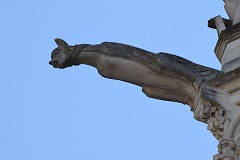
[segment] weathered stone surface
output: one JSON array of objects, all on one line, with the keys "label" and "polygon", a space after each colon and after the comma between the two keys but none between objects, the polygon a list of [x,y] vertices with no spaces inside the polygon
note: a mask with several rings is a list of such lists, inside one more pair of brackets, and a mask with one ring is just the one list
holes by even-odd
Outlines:
[{"label": "weathered stone surface", "polygon": [[225,6],[224,7],[228,15],[232,22],[233,22],[235,15],[237,7],[238,0],[224,0],[225,4]]},{"label": "weathered stone surface", "polygon": [[233,25],[234,25],[240,22],[240,4],[238,0],[236,7],[237,7],[235,13],[234,20],[233,21]]},{"label": "weathered stone surface", "polygon": [[[213,29],[217,29],[218,28],[217,25],[216,21],[216,17],[212,18],[208,21],[208,27]],[[223,22],[225,27],[228,28],[232,26],[232,22],[228,19],[223,18],[221,17],[221,18]],[[220,17],[220,16],[216,16],[219,17]]]},{"label": "weathered stone surface", "polygon": [[[225,73],[211,68],[196,64],[181,57],[166,53],[152,53],[142,49],[120,43],[106,42],[96,45],[83,44],[70,46],[64,41],[60,39],[55,39],[58,47],[53,50],[50,63],[53,67],[61,69],[75,65],[85,64],[95,67],[103,77],[120,80],[134,84],[142,87],[143,92],[149,97],[164,100],[178,102],[189,105],[194,113],[194,118],[209,125],[208,128],[216,138],[220,141],[231,139],[235,145],[240,145],[240,117],[239,111],[240,97],[240,69]],[[224,149],[223,148],[215,158],[224,157]],[[232,157],[236,160],[236,155],[237,153]]]},{"label": "weathered stone surface", "polygon": [[53,67],[62,69],[67,67],[76,66],[83,64],[89,65],[95,67],[102,76],[108,78],[125,81],[142,87],[143,92],[149,97],[164,100],[178,102],[189,105],[194,114],[195,119],[208,125],[208,129],[219,142],[218,149],[218,154],[214,156],[214,160],[240,160],[240,68],[240,9],[238,0],[225,0],[225,7],[231,21],[223,19],[219,16],[209,20],[209,27],[218,29],[219,38],[215,50],[216,55],[222,65],[222,70],[220,71],[194,63],[178,56],[162,52],[158,53],[154,53],[128,45],[110,42],[106,42],[96,45],[82,44],[70,46],[64,41],[60,39],[55,40],[58,46],[51,54],[51,61],[49,62]]},{"label": "weathered stone surface", "polygon": [[67,43],[59,39],[56,40],[59,47],[54,50],[52,54],[52,59],[50,63],[56,68],[62,68],[69,67],[73,65],[87,64],[97,68],[98,72],[105,77],[125,81],[142,87],[143,91],[147,96],[158,99],[178,102],[190,105],[192,108],[198,101],[199,87],[203,81],[208,81],[218,76],[222,72],[193,63],[183,58],[173,55],[165,53],[161,53],[155,54],[132,46],[116,43],[107,42],[97,45],[89,45],[83,44],[72,46],[68,46]]},{"label": "weathered stone surface", "polygon": [[214,18],[216,26],[218,33],[218,35],[220,35],[222,31],[226,29],[225,23],[224,22],[222,18],[220,17],[222,16],[218,16]]},{"label": "weathered stone surface", "polygon": [[227,13],[233,24],[234,25],[240,22],[240,5],[239,0],[224,0],[225,4],[225,6],[224,7]]},{"label": "weathered stone surface", "polygon": [[215,50],[214,50],[217,57],[222,65],[222,70],[223,72],[227,72],[231,71],[240,67],[240,63],[236,63],[240,57],[239,51],[240,49],[240,24],[237,24],[222,31],[221,32],[220,36],[219,34],[219,39],[215,48]]}]

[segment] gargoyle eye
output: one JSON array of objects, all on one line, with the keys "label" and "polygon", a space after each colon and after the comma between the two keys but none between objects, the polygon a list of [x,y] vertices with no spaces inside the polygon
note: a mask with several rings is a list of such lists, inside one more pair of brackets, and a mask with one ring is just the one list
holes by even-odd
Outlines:
[{"label": "gargoyle eye", "polygon": [[60,53],[60,51],[53,51],[51,55],[51,58],[54,58],[52,57]]}]

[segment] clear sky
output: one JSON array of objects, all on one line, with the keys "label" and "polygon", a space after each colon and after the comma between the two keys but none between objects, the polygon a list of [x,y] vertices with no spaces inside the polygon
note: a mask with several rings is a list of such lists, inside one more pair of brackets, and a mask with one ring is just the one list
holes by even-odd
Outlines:
[{"label": "clear sky", "polygon": [[207,125],[195,120],[189,106],[176,103],[157,100],[148,98],[141,92],[141,88],[121,81],[111,80],[101,77],[94,68],[83,65],[62,70],[52,68],[49,63],[51,51],[55,48],[54,38],[61,38],[72,45],[82,43],[98,44],[104,41],[120,42],[138,47],[154,52],[168,52],[188,59],[196,63],[219,69],[220,65],[213,51],[217,40],[217,31],[207,28],[207,21],[218,15],[226,17],[223,7],[223,1],[209,0],[194,1],[190,0],[174,1],[166,0],[49,0],[1,0],[0,11],[1,26],[0,31],[1,61],[0,74],[0,160],[150,160],[173,160],[177,159],[194,160],[212,159],[213,155],[217,153],[217,141],[207,129]]}]

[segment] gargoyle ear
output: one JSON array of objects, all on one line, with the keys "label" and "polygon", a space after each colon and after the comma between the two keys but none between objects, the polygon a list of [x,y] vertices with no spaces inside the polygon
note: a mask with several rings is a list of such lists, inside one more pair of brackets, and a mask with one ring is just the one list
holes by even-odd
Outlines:
[{"label": "gargoyle ear", "polygon": [[59,47],[60,47],[62,51],[66,51],[69,46],[65,41],[59,38],[57,38],[53,40],[55,40],[55,41],[58,46]]}]

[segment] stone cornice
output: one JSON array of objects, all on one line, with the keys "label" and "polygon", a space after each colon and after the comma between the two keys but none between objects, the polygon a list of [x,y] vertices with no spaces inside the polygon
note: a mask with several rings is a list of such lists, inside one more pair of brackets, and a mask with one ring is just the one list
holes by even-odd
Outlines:
[{"label": "stone cornice", "polygon": [[235,25],[226,29],[220,33],[219,38],[215,48],[214,51],[219,61],[221,62],[223,54],[226,48],[227,44],[235,40],[240,38],[240,23],[239,23]]}]

